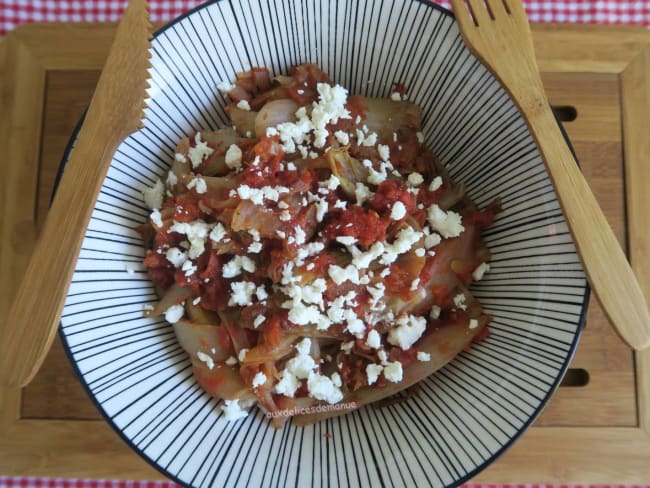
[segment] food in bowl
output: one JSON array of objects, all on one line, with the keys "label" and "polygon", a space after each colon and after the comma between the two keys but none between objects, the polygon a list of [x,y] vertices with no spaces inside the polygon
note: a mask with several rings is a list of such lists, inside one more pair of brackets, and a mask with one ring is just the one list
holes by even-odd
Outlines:
[{"label": "food in bowl", "polygon": [[475,340],[485,336],[490,319],[467,288],[489,270],[489,252],[479,232],[491,224],[499,208],[498,202],[479,210],[426,146],[421,131],[422,108],[406,100],[404,87],[397,86],[389,100],[351,96],[315,65],[303,64],[272,80],[264,67],[237,74],[234,84],[222,87],[233,100],[226,108],[233,125],[214,131],[202,130],[180,141],[166,181],[145,192],[145,201],[152,209],[150,222],[141,229],[150,250],[144,262],[162,300],[148,313],[163,316],[172,324],[180,344],[190,356],[196,378],[206,393],[224,400],[224,417],[229,420],[241,418],[252,403],[259,405],[279,428],[290,414],[303,424],[344,412],[400,392],[435,372]]}]

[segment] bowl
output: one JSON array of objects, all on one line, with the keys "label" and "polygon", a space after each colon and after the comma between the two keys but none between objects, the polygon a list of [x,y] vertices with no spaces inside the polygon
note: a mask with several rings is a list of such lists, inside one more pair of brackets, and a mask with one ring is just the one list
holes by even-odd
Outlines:
[{"label": "bowl", "polygon": [[[419,0],[296,2],[234,0],[208,2],[166,26],[153,38],[150,100],[145,127],[125,140],[115,154],[91,218],[62,315],[60,333],[70,359],[84,387],[107,421],[132,449],[172,480],[187,486],[350,486],[455,486],[469,479],[500,456],[534,421],[559,384],[576,347],[584,321],[589,288],[545,167],[526,125],[503,86],[466,50],[451,12]],[[411,100],[424,107],[423,132],[427,143],[481,208],[500,196],[504,210],[483,236],[492,252],[491,272],[471,289],[493,319],[489,336],[420,384],[420,395],[384,408],[368,407],[303,428],[290,423],[276,431],[258,409],[239,422],[225,422],[219,402],[203,392],[193,377],[190,362],[165,320],[143,317],[143,306],[158,301],[141,263],[145,252],[135,228],[149,218],[141,193],[170,167],[178,139],[195,130],[221,127],[229,121],[223,107],[228,101],[216,86],[253,66],[266,66],[274,76],[301,62],[314,62],[352,93],[388,97],[395,82],[405,83]]]}]

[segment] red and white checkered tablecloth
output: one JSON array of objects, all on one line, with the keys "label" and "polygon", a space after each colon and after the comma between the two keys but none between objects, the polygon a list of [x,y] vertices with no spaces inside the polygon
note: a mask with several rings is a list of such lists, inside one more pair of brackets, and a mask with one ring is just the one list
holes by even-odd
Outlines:
[{"label": "red and white checkered tablecloth", "polygon": [[[650,27],[650,0],[524,0],[529,19],[534,22],[618,24],[636,24]],[[32,22],[81,22],[118,21],[128,0],[0,0],[0,36],[22,24]],[[150,0],[151,21],[167,21],[200,4],[203,0]],[[448,0],[433,0],[445,6],[449,7]]]},{"label": "red and white checkered tablecloth", "polygon": [[[128,0],[0,0],[0,37],[24,23],[41,22],[95,22],[118,21]],[[650,27],[650,0],[523,0],[530,20],[534,22],[576,23],[595,24],[634,24]],[[0,488],[178,488],[176,484],[166,481],[102,480],[22,477],[6,477],[0,475]],[[204,0],[149,0],[152,21],[167,21],[202,3]],[[639,486],[607,485],[489,485],[467,484],[462,488],[650,488],[650,485]],[[448,0],[432,0],[446,7],[450,7]]]}]

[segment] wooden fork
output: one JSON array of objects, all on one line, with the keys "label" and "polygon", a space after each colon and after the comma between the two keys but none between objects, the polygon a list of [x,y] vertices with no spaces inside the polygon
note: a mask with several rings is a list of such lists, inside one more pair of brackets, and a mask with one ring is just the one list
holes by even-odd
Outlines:
[{"label": "wooden fork", "polygon": [[521,0],[467,0],[467,7],[463,0],[450,0],[465,43],[471,52],[496,76],[511,95],[524,117],[544,160],[585,270],[587,277],[607,316],[623,340],[634,349],[640,350],[650,346],[650,316],[646,300],[626,258],[584,177],[581,173],[554,117],[544,91],[535,58],[531,33]]},{"label": "wooden fork", "polygon": [[146,0],[131,0],[123,16],[75,145],[66,167],[42,231],[20,286],[17,291],[7,319],[0,330],[0,381],[8,386],[23,386],[31,380],[41,365],[55,336],[71,279],[88,223],[103,181],[115,151],[124,138],[141,127],[144,115],[146,92],[148,82],[149,54],[151,31]]}]

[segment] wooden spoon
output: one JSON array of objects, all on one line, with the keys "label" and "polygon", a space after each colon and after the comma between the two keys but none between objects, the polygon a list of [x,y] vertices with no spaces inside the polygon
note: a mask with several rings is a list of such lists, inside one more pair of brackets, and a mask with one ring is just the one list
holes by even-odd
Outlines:
[{"label": "wooden spoon", "polygon": [[462,0],[450,0],[466,46],[501,82],[514,99],[526,121],[543,157],[589,281],[605,312],[615,329],[627,344],[638,351],[650,346],[650,315],[645,297],[617,240],[584,177],[581,173],[554,117],[544,91],[535,58],[530,29],[521,0],[467,0],[467,8]]},{"label": "wooden spoon", "polygon": [[118,27],[117,33],[77,140],[65,170],[39,239],[0,335],[0,377],[5,385],[16,387],[26,385],[37,372],[50,348],[59,324],[61,313],[86,229],[100,189],[115,151],[124,138],[141,127],[144,114],[148,74],[151,27],[148,18],[148,6],[146,0],[131,0]]}]

